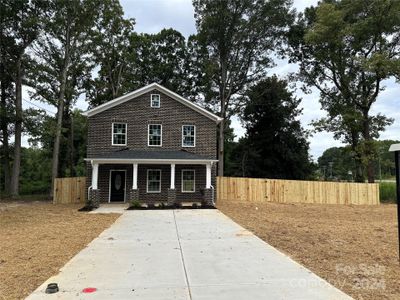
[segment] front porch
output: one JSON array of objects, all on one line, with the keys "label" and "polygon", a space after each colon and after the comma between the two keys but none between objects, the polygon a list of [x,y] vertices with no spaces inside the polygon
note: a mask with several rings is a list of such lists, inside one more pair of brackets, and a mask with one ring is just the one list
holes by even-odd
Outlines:
[{"label": "front porch", "polygon": [[[96,207],[101,203],[119,203],[123,202],[133,204],[153,204],[162,203],[169,206],[180,205],[186,202],[199,202],[205,205],[214,205],[215,166],[214,166],[215,160],[206,159],[190,154],[190,159],[186,158],[173,158],[165,159],[155,158],[149,159],[137,158],[138,154],[133,151],[128,151],[129,156],[136,156],[136,158],[98,158],[90,159],[90,164],[88,164],[88,182],[90,185],[88,188],[88,204]],[[181,151],[168,151],[169,156],[171,156],[171,152],[177,152],[174,156],[182,156]],[[154,152],[146,155],[156,156]],[[158,151],[164,154],[168,152],[167,151]],[[188,156],[186,152],[184,155]]]}]

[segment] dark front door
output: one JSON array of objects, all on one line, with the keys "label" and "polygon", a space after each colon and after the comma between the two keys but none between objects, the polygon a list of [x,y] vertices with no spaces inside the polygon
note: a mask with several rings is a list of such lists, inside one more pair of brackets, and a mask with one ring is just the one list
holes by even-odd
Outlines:
[{"label": "dark front door", "polygon": [[117,201],[124,201],[125,195],[125,179],[126,181],[125,175],[125,171],[111,171],[110,192],[110,202]]}]

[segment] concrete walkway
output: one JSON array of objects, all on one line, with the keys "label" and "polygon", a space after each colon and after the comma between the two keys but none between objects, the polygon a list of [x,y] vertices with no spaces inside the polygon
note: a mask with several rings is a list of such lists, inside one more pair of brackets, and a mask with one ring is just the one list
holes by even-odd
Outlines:
[{"label": "concrete walkway", "polygon": [[[66,264],[57,275],[49,279],[26,299],[159,299],[208,299],[212,300],[259,299],[351,299],[351,298],[247,231],[217,210],[156,210],[154,211],[126,211],[110,228],[106,230]],[[44,293],[47,283],[57,282],[61,291],[53,295]],[[98,290],[88,294],[82,293],[83,288],[93,287]]]}]

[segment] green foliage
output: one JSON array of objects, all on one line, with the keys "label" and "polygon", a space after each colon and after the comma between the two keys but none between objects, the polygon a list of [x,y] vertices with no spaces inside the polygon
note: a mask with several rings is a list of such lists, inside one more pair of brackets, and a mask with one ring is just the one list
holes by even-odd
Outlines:
[{"label": "green foliage", "polygon": [[[353,180],[357,171],[354,156],[350,146],[344,147],[333,147],[328,149],[323,152],[322,156],[318,158],[318,170],[320,179],[327,180],[342,180],[346,181]],[[390,145],[395,144],[400,142],[395,140],[383,140],[374,142],[376,151],[376,155],[373,161],[373,165],[378,178],[382,177],[382,179],[393,179],[395,175],[395,164],[393,155],[394,154],[388,151]],[[362,172],[365,173],[366,169],[362,169]]]},{"label": "green foliage", "polygon": [[298,107],[300,100],[295,98],[292,93],[288,90],[286,81],[280,80],[276,77],[271,77],[263,80],[249,90],[246,95],[246,103],[241,114],[241,118],[246,128],[246,136],[240,140],[230,157],[236,162],[236,170],[232,170],[232,175],[250,177],[296,179],[305,179],[311,176],[313,169],[308,153],[309,145],[307,141],[307,132],[302,128],[298,119],[301,111]]},{"label": "green foliage", "polygon": [[51,181],[51,162],[46,155],[45,151],[39,148],[31,147],[33,148],[22,148],[21,163],[21,169],[20,190],[21,194],[43,194],[48,192],[50,187]]},{"label": "green foliage", "polygon": [[129,207],[132,208],[139,208],[141,207],[141,203],[137,200],[132,200],[131,202],[130,200],[130,204]]},{"label": "green foliage", "polygon": [[318,7],[311,7],[305,10],[299,17],[296,25],[292,27],[289,36],[291,61],[300,63],[300,70],[297,77],[307,85],[315,87],[320,91],[320,102],[323,109],[327,111],[328,116],[314,122],[316,129],[333,132],[334,137],[350,145],[357,165],[356,177],[359,182],[365,180],[361,169],[368,168],[368,181],[373,181],[373,161],[375,152],[373,140],[393,121],[381,114],[371,115],[370,108],[375,103],[380,92],[384,89],[383,80],[398,75],[400,64],[400,14],[400,2],[396,0],[352,0],[330,1],[326,0],[318,3]]},{"label": "green foliage", "polygon": [[397,196],[396,191],[396,183],[394,182],[380,182],[379,185],[380,201],[383,203],[391,202],[392,203],[396,203]]}]

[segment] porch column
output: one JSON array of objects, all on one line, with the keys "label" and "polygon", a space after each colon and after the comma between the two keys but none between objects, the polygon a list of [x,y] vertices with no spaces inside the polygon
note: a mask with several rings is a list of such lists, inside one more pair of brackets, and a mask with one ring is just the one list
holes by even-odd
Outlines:
[{"label": "porch column", "polygon": [[138,169],[138,165],[139,164],[135,163],[133,165],[133,176],[132,189],[137,189],[137,179]]},{"label": "porch column", "polygon": [[92,161],[92,174],[91,189],[88,190],[87,206],[96,208],[99,207],[100,199],[100,191],[98,188],[98,172],[99,164]]},{"label": "porch column", "polygon": [[129,199],[131,206],[138,205],[139,197],[139,193],[137,181],[138,179],[138,163],[133,163],[132,165],[133,169],[132,174],[132,187],[129,191]]},{"label": "porch column", "polygon": [[170,188],[168,189],[167,200],[167,204],[170,206],[174,206],[176,203],[176,199],[175,180],[175,164],[171,164],[170,183]]},{"label": "porch column", "polygon": [[171,164],[171,168],[170,183],[170,189],[175,189],[175,164]]},{"label": "porch column", "polygon": [[206,189],[210,189],[211,187],[211,163],[207,163],[206,166]]},{"label": "porch column", "polygon": [[92,188],[93,190],[97,190],[98,188],[98,170],[99,164],[97,163],[92,163]]}]

